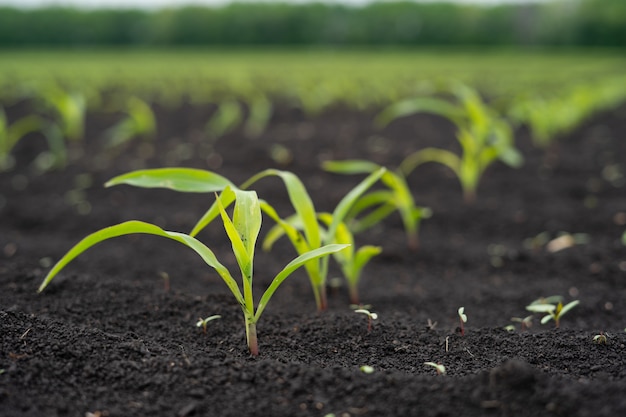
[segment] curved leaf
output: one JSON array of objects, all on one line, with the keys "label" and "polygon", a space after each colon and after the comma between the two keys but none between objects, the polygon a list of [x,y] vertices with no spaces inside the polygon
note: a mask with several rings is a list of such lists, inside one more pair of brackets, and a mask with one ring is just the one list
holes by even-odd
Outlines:
[{"label": "curved leaf", "polygon": [[66,253],[54,266],[47,275],[40,286],[37,292],[42,292],[49,284],[56,275],[69,263],[83,252],[100,242],[116,237],[132,234],[147,234],[159,236],[171,239],[183,244],[192,249],[210,266],[220,275],[240,304],[244,306],[244,301],[236,281],[232,277],[229,272],[217,259],[212,251],[201,242],[190,236],[182,233],[166,231],[155,225],[139,221],[128,221],[96,231],[83,239]]},{"label": "curved leaf", "polygon": [[349,245],[337,244],[329,244],[305,253],[299,256],[293,260],[280,271],[275,277],[260,299],[255,315],[255,321],[257,321],[266,307],[269,301],[277,289],[287,277],[291,275],[294,271],[308,262],[344,249]]},{"label": "curved leaf", "polygon": [[417,113],[425,112],[435,114],[447,118],[457,125],[463,124],[464,111],[459,106],[442,99],[427,97],[420,98],[410,99],[393,104],[382,111],[375,119],[375,124],[379,127],[383,127],[387,125],[392,121],[398,118],[408,116]]},{"label": "curved leaf", "polygon": [[220,191],[229,185],[233,188],[238,188],[229,180],[213,172],[204,170],[188,168],[159,168],[133,171],[113,178],[105,183],[105,187],[109,187],[117,185],[124,184],[145,188],[165,188],[181,192],[188,192],[203,193]]}]

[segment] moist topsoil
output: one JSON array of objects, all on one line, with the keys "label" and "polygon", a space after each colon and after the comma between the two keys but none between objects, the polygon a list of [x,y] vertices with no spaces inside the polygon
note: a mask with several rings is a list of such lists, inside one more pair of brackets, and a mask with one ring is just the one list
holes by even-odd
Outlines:
[{"label": "moist topsoil", "polygon": [[[184,105],[177,109],[156,108],[159,134],[151,141],[138,141],[108,151],[100,135],[115,122],[115,115],[89,114],[85,141],[70,147],[71,159],[66,169],[37,174],[32,161],[47,146],[44,139],[33,134],[15,148],[16,168],[0,175],[0,416],[460,416],[626,416],[626,248],[620,240],[626,224],[625,154],[626,107],[597,116],[547,149],[535,148],[524,128],[517,131],[516,143],[526,159],[523,167],[515,170],[497,161],[484,173],[475,203],[465,205],[457,179],[444,167],[430,163],[417,168],[407,179],[418,205],[432,208],[432,217],[421,222],[419,250],[408,249],[400,217],[394,213],[380,225],[357,235],[355,243],[381,245],[384,251],[365,267],[360,286],[361,301],[379,315],[369,332],[366,317],[350,309],[346,287],[331,260],[328,311],[318,312],[305,270],[299,270],[280,287],[258,323],[260,356],[251,358],[246,346],[242,312],[218,275],[194,253],[176,242],[145,235],[122,237],[99,244],[72,262],[41,295],[35,291],[52,264],[88,233],[130,219],[148,220],[168,230],[188,232],[214,200],[213,195],[119,186],[105,189],[102,183],[114,176],[141,167],[181,166],[212,169],[238,184],[260,170],[273,167],[295,172],[307,186],[318,211],[332,211],[341,198],[363,178],[325,173],[320,167],[322,160],[364,158],[394,169],[411,152],[431,145],[459,152],[452,125],[434,116],[418,115],[398,120],[380,131],[371,123],[376,112],[334,108],[311,118],[288,106],[278,106],[265,133],[249,138],[241,128],[216,140],[206,136],[204,126],[214,107]],[[560,328],[536,315],[531,328],[523,329],[510,318],[528,316],[525,306],[537,298],[554,295],[581,303],[562,318]],[[257,298],[295,253],[289,242],[280,240],[269,254],[257,249],[254,284]],[[199,235],[238,279],[239,273],[222,225],[215,221]],[[254,189],[284,217],[292,213],[282,182],[273,178],[261,180]],[[576,236],[576,244],[559,250],[545,244],[565,231]],[[199,317],[220,314],[221,319],[210,322],[205,333],[195,325]],[[28,105],[18,103],[7,111],[12,121],[28,111]],[[462,336],[457,311],[462,305],[469,319]],[[441,376],[424,361],[443,364],[448,372]],[[260,239],[272,225],[265,217]],[[607,335],[606,344],[593,342],[599,334]],[[373,368],[372,374],[361,371],[364,364]]]}]

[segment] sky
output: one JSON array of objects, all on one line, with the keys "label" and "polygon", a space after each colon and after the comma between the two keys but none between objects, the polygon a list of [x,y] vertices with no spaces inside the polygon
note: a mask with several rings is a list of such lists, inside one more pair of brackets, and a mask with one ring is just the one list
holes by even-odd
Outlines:
[{"label": "sky", "polygon": [[[218,5],[232,2],[232,0],[0,0],[0,5],[7,5],[28,8],[53,5],[76,6],[83,8],[140,8],[151,9],[165,7],[175,7],[190,4],[213,5]],[[545,2],[551,0],[444,0],[462,3],[499,4],[514,3]],[[361,4],[372,2],[369,0],[321,0],[328,3]],[[310,0],[282,0],[283,2],[292,3],[303,3],[310,2]],[[430,2],[445,1],[443,0],[425,0]]]}]

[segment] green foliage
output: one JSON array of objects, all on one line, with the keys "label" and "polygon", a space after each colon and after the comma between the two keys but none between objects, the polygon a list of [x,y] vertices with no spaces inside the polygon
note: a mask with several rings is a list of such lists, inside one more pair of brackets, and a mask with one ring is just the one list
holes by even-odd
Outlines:
[{"label": "green foliage", "polygon": [[242,309],[246,327],[247,344],[253,357],[258,355],[257,331],[256,325],[261,315],[275,292],[288,276],[300,267],[312,261],[344,249],[346,245],[331,244],[303,253],[292,261],[275,276],[270,285],[262,295],[255,308],[253,293],[253,262],[256,242],[261,226],[261,213],[260,204],[255,191],[245,191],[226,187],[222,194],[230,194],[235,203],[233,217],[228,216],[218,197],[217,204],[222,221],[242,276],[240,287],[227,268],[219,262],[212,250],[195,238],[183,233],[166,231],[155,225],[139,221],[129,221],[102,229],[87,236],[67,252],[53,267],[44,279],[38,291],[43,291],[60,271],[70,262],[82,253],[96,244],[109,239],[130,234],[148,234],[163,237],[179,242],[193,250],[211,267],[220,275]]},{"label": "green foliage", "polygon": [[587,119],[601,111],[615,107],[626,101],[626,76],[603,77],[600,82],[586,83],[581,83],[557,93],[547,94],[538,92],[532,95],[526,93],[515,98],[508,111],[509,116],[516,124],[525,124],[529,126],[535,145],[545,148],[564,135],[569,133],[579,126]]},{"label": "green foliage", "polygon": [[68,92],[54,84],[40,86],[35,93],[37,97],[41,99],[45,107],[51,109],[55,115],[54,120],[56,120],[64,137],[74,141],[82,139],[84,135],[84,125],[86,109],[86,100],[82,93],[76,92]]},{"label": "green foliage", "polygon": [[[398,211],[402,219],[406,234],[409,247],[416,251],[419,245],[418,233],[421,220],[430,216],[430,209],[416,206],[411,192],[403,175],[386,170],[381,178],[381,182],[388,188],[383,190],[377,190],[367,193],[357,200],[346,217],[352,231],[356,233],[366,230],[378,224],[395,211]],[[357,160],[347,160],[343,161],[325,161],[323,167],[326,171],[344,174],[358,174],[371,173],[380,170],[381,166],[369,161]]]},{"label": "green foliage", "polygon": [[626,18],[626,7],[622,0],[582,0],[578,1],[552,1],[545,4],[516,4],[493,6],[466,5],[449,2],[412,2],[406,1],[374,2],[360,6],[314,3],[297,4],[252,2],[228,4],[217,7],[189,6],[152,11],[128,10],[84,10],[56,7],[30,10],[0,7],[0,46],[39,46],[148,45],[152,46],[211,45],[237,46],[242,45],[356,45],[537,45],[626,46],[626,30],[623,23]]},{"label": "green foliage", "polygon": [[22,117],[9,125],[4,111],[0,106],[0,171],[6,171],[11,170],[14,166],[15,162],[10,153],[17,143],[31,133],[40,133],[46,138],[49,147],[49,151],[43,152],[38,155],[34,161],[35,169],[44,172],[56,168],[61,168],[65,166],[67,162],[67,152],[65,140],[62,130],[54,123],[34,114]]},{"label": "green foliage", "polygon": [[110,128],[104,134],[109,148],[118,147],[136,138],[151,139],[156,133],[156,120],[153,112],[149,104],[139,98],[131,95],[125,102],[124,111],[127,116]]},{"label": "green foliage", "polygon": [[443,99],[428,97],[422,97],[399,102],[388,107],[377,116],[376,123],[382,128],[395,119],[420,112],[433,113],[449,119],[457,128],[456,136],[463,153],[459,156],[450,151],[437,148],[426,148],[409,155],[401,164],[399,170],[406,178],[418,165],[429,162],[435,162],[450,168],[459,179],[466,203],[474,202],[479,182],[485,170],[497,159],[512,167],[519,167],[523,162],[523,156],[515,149],[513,133],[510,124],[484,103],[477,91],[462,84],[457,84],[450,89],[458,101],[457,105]]},{"label": "green foliage", "polygon": [[[342,199],[331,216],[332,219],[326,228],[321,227],[313,202],[301,181],[296,175],[290,172],[271,169],[265,170],[253,176],[237,188],[230,181],[212,172],[185,168],[167,168],[165,169],[135,171],[115,178],[107,182],[106,186],[125,184],[148,188],[161,187],[183,192],[211,192],[218,191],[228,186],[234,189],[247,189],[259,180],[269,177],[278,177],[285,185],[291,204],[297,214],[288,221],[282,220],[272,206],[262,201],[261,206],[262,211],[279,225],[267,234],[271,238],[267,241],[272,242],[284,233],[290,240],[299,255],[334,242],[343,243],[346,235],[338,235],[338,230],[351,207],[363,193],[377,181],[385,171],[383,167],[373,172]],[[323,311],[326,307],[326,283],[328,271],[328,258],[322,258],[304,264],[310,279],[318,309]],[[219,204],[226,207],[234,201],[234,196],[230,193],[223,193],[217,202],[210,207],[192,229],[190,236],[196,236],[219,215]],[[349,256],[344,253],[340,258],[353,280],[357,279],[366,260],[368,249],[364,249],[361,255]],[[270,242],[265,247],[272,247]],[[298,226],[293,226],[296,221]],[[324,214],[323,218],[328,219]]]},{"label": "green foliage", "polygon": [[216,139],[230,132],[240,125],[243,119],[243,113],[240,104],[235,100],[230,99],[224,101],[219,104],[217,110],[206,124],[206,129],[207,133],[211,138]]},{"label": "green foliage", "polygon": [[0,171],[9,170],[13,168],[14,162],[10,155],[11,150],[20,140],[30,133],[43,130],[44,120],[38,116],[34,115],[26,116],[10,124],[7,119],[4,109],[0,108]]},{"label": "green foliage", "polygon": [[579,300],[572,301],[563,306],[562,297],[558,296],[552,296],[550,297],[537,299],[527,306],[526,305],[526,310],[536,313],[547,313],[541,320],[541,324],[544,324],[551,320],[555,320],[555,327],[559,328],[561,317],[579,304]]}]

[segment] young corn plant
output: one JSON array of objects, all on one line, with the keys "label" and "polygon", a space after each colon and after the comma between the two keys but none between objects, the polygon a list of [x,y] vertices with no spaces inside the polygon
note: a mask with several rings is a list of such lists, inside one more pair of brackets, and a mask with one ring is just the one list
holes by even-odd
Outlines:
[{"label": "young corn plant", "polygon": [[[428,208],[416,206],[414,199],[403,175],[388,170],[381,176],[381,181],[388,189],[369,192],[358,199],[353,206],[346,218],[351,230],[356,233],[366,230],[378,224],[395,211],[399,211],[404,227],[408,245],[412,250],[417,250],[419,246],[418,232],[421,220],[430,217],[431,212]],[[373,173],[383,168],[373,162],[362,160],[345,160],[343,161],[326,161],[323,165],[323,169],[330,172],[344,174],[356,174]],[[367,213],[360,217],[361,213]]]},{"label": "young corn plant", "polygon": [[9,125],[4,109],[0,108],[0,171],[10,170],[14,166],[14,161],[10,153],[17,143],[28,134],[34,132],[41,131],[45,123],[43,119],[38,116],[34,115],[25,116]]},{"label": "young corn plant", "polygon": [[[182,192],[214,192],[228,186],[232,188],[247,189],[259,180],[269,177],[278,177],[285,185],[291,204],[296,214],[288,221],[282,219],[270,205],[263,201],[260,204],[262,211],[275,221],[289,239],[299,255],[321,247],[326,244],[335,242],[337,231],[352,206],[364,192],[376,182],[385,172],[384,167],[372,173],[346,195],[337,206],[331,216],[332,220],[326,229],[320,226],[313,202],[305,187],[297,176],[291,172],[272,169],[262,171],[253,176],[238,187],[227,179],[210,171],[184,168],[166,168],[134,171],[114,178],[104,185],[108,186],[125,184],[147,188],[167,188]],[[326,286],[328,271],[328,258],[324,257],[306,263],[305,267],[311,283],[318,310],[325,310],[327,306]],[[211,206],[193,228],[189,235],[195,236],[199,233],[219,215],[217,202]],[[225,207],[232,203],[234,198],[229,194],[222,194],[219,201]],[[359,265],[355,262],[352,269],[359,271]],[[299,225],[294,227],[294,222]]]},{"label": "young corn plant", "polygon": [[151,139],[156,133],[156,119],[150,105],[137,97],[131,96],[126,100],[124,112],[128,115],[106,131],[103,135],[107,141],[107,147],[114,148],[129,142],[136,138]]},{"label": "young corn plant", "polygon": [[[340,267],[348,286],[349,297],[351,305],[360,305],[359,289],[358,289],[362,271],[366,264],[375,256],[382,252],[382,248],[378,246],[366,245],[356,249],[353,234],[343,221],[337,225],[333,243],[348,244],[349,246],[344,250],[334,253],[333,257]],[[294,228],[300,231],[303,229],[301,222],[298,221],[298,217],[294,215],[284,220],[285,224],[281,221],[277,220],[277,224],[267,234],[263,242],[263,250],[270,251],[275,241],[287,233],[287,229]],[[332,213],[318,213],[318,220],[328,228],[332,225],[333,217]],[[329,237],[325,229],[321,229],[325,241],[329,241]],[[297,238],[295,231],[291,231],[291,235]]]},{"label": "young corn plant", "polygon": [[205,129],[208,135],[213,139],[217,139],[230,132],[239,126],[243,119],[243,112],[240,103],[233,99],[227,99],[219,104],[217,110],[207,123]]},{"label": "young corn plant", "polygon": [[49,272],[37,291],[42,292],[63,268],[76,257],[97,243],[116,237],[131,234],[147,234],[164,237],[179,242],[193,250],[211,267],[219,274],[241,307],[244,316],[247,344],[252,356],[258,356],[257,323],[274,293],[290,274],[300,267],[313,260],[327,256],[334,252],[344,249],[347,245],[331,244],[302,253],[288,264],[276,275],[255,306],[253,295],[253,264],[255,248],[261,225],[262,218],[260,204],[256,192],[225,187],[222,194],[235,201],[232,220],[217,197],[217,207],[241,273],[241,288],[229,271],[216,257],[212,250],[195,238],[183,233],[166,231],[155,225],[139,221],[130,221],[102,229],[84,238],[60,259]]},{"label": "young corn plant", "polygon": [[86,99],[83,94],[76,92],[68,92],[56,85],[50,84],[51,85],[41,86],[38,90],[38,96],[42,99],[44,106],[52,110],[55,115],[55,119],[60,127],[64,137],[72,141],[82,140],[84,133],[84,128],[86,108]]},{"label": "young corn plant", "polygon": [[21,118],[11,124],[8,123],[4,110],[0,107],[0,171],[7,171],[13,168],[15,161],[10,153],[17,143],[31,133],[39,132],[46,138],[49,147],[49,151],[40,153],[35,160],[35,167],[40,171],[47,171],[53,168],[60,168],[64,167],[67,161],[67,151],[63,133],[60,127],[55,123],[47,120],[37,115],[29,115]]},{"label": "young corn plant", "polygon": [[471,203],[475,200],[478,184],[485,170],[497,159],[512,167],[520,167],[523,162],[523,157],[514,146],[513,134],[509,123],[484,103],[477,92],[467,86],[458,84],[451,89],[459,104],[454,104],[446,100],[432,97],[415,98],[399,102],[387,108],[376,117],[376,124],[382,128],[397,118],[420,112],[426,112],[443,116],[455,124],[457,128],[456,138],[462,149],[461,156],[444,149],[431,147],[420,150],[408,156],[400,165],[399,172],[405,177],[421,164],[432,162],[441,164],[452,170],[459,180],[466,203]]},{"label": "young corn plant", "polygon": [[552,296],[545,298],[541,298],[526,306],[526,310],[535,313],[547,313],[541,320],[541,324],[545,324],[551,320],[554,320],[556,329],[560,326],[560,318],[579,304],[579,300],[575,300],[563,306],[562,297],[558,296]]}]

